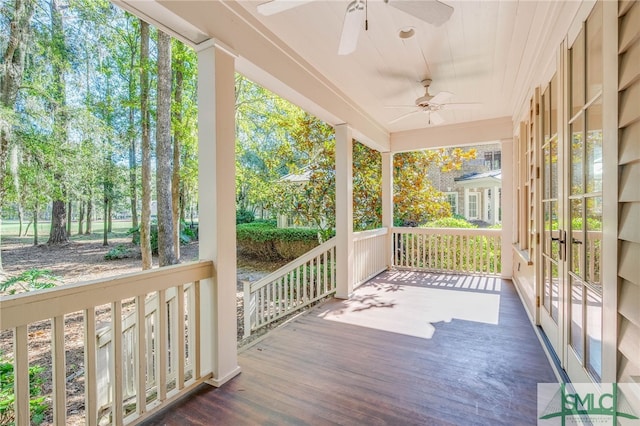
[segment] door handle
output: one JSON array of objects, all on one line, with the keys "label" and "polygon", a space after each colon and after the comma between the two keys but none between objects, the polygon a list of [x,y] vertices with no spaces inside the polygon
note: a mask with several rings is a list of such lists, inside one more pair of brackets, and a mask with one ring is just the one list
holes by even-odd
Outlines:
[{"label": "door handle", "polygon": [[559,260],[565,260],[566,258],[566,231],[560,230],[558,231],[559,235],[558,237],[551,237],[551,241],[558,241],[560,244],[559,256]]}]

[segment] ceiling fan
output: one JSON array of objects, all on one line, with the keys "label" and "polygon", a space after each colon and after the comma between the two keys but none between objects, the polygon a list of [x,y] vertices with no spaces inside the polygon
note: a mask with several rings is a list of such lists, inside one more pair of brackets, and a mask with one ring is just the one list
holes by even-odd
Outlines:
[{"label": "ceiling fan", "polygon": [[482,106],[478,103],[447,103],[455,94],[445,91],[440,92],[435,95],[430,95],[429,90],[432,80],[427,78],[421,81],[425,89],[425,95],[418,97],[415,101],[415,105],[407,105],[389,106],[386,108],[416,108],[418,109],[402,115],[390,121],[389,124],[393,124],[413,115],[418,113],[425,112],[428,116],[428,124],[432,124],[437,125],[445,122],[444,118],[437,111],[448,109],[472,109]]},{"label": "ceiling fan", "polygon": [[[383,0],[389,5],[432,25],[439,26],[448,20],[453,12],[452,7],[437,0]],[[366,14],[368,0],[355,0],[348,4],[345,14],[338,52],[339,55],[347,55],[355,51],[363,22],[365,30],[369,29]],[[285,11],[315,0],[271,0],[257,6],[257,12],[264,16],[268,16]]]}]

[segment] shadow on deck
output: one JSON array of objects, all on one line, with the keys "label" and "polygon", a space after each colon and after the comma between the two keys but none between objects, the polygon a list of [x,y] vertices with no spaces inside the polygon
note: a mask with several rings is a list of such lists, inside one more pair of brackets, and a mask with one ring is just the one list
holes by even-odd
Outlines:
[{"label": "shadow on deck", "polygon": [[536,384],[557,381],[511,282],[500,278],[399,271],[388,271],[359,287],[349,301],[332,299],[283,326],[270,332],[268,336],[238,355],[243,373],[218,390],[205,385],[142,424],[149,425],[274,425],[329,424],[352,425],[429,425],[444,424],[467,425],[536,425]]}]

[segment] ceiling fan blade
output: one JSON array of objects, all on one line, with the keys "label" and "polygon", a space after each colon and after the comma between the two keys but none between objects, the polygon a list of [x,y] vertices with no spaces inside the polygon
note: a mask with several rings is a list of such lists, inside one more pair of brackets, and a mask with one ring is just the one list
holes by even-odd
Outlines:
[{"label": "ceiling fan blade", "polygon": [[365,8],[364,2],[361,0],[357,0],[349,4],[345,13],[343,27],[338,52],[339,55],[347,55],[351,53],[356,49],[362,24],[364,22]]},{"label": "ceiling fan blade", "polygon": [[282,12],[313,1],[314,0],[272,0],[265,3],[258,5],[257,8],[258,13],[264,16],[270,16]]},{"label": "ceiling fan blade", "polygon": [[431,111],[430,114],[429,120],[430,124],[438,125],[444,123],[445,121],[443,117],[437,112],[435,111]]},{"label": "ceiling fan blade", "polygon": [[388,122],[390,123],[387,124],[393,124],[402,120],[412,115],[423,112],[421,111],[423,110],[416,110],[402,115]]},{"label": "ceiling fan blade", "polygon": [[447,102],[448,100],[454,96],[454,94],[450,92],[443,91],[438,93],[432,98],[428,101],[432,104],[443,104]]},{"label": "ceiling fan blade", "polygon": [[450,103],[446,104],[440,104],[441,109],[454,110],[461,110],[474,109],[478,109],[482,107],[482,103]]},{"label": "ceiling fan blade", "polygon": [[390,0],[388,4],[404,12],[432,25],[439,26],[449,20],[454,8],[439,1],[435,0],[412,1],[408,0]]}]

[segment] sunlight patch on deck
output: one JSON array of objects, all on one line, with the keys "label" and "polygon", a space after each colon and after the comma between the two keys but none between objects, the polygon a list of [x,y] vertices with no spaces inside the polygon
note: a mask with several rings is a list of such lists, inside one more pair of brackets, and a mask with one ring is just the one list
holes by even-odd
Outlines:
[{"label": "sunlight patch on deck", "polygon": [[500,293],[486,293],[440,288],[431,288],[375,282],[371,282],[356,289],[349,300],[336,300],[325,305],[319,316],[328,320],[428,339],[432,337],[435,331],[434,323],[456,319],[497,325],[499,317]]}]

